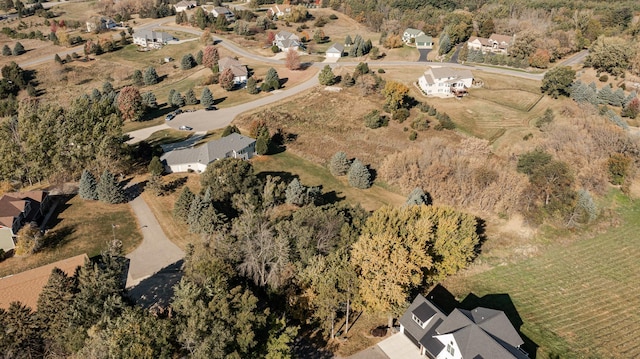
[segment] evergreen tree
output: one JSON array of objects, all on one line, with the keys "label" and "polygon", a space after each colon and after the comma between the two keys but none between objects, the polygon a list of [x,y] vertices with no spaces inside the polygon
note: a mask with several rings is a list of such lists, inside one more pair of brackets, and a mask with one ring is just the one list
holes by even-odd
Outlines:
[{"label": "evergreen tree", "polygon": [[246,89],[249,94],[256,94],[259,92],[257,86],[257,82],[254,77],[250,77],[247,81],[246,85]]},{"label": "evergreen tree", "polygon": [[143,81],[143,76],[141,71],[137,69],[136,69],[133,74],[132,79],[134,85],[137,86],[143,86],[145,83],[144,79]]},{"label": "evergreen tree", "polygon": [[147,168],[149,173],[153,175],[161,175],[164,171],[164,166],[160,160],[158,156],[153,156]]},{"label": "evergreen tree", "polygon": [[610,87],[608,86],[604,86],[599,92],[598,90],[597,96],[598,102],[601,104],[609,104],[612,100],[613,96],[613,92],[612,92]]},{"label": "evergreen tree", "polygon": [[234,125],[228,125],[224,130],[221,136],[221,137],[225,137],[231,135],[229,134],[236,133],[241,134],[240,130]]},{"label": "evergreen tree", "polygon": [[97,189],[98,199],[102,202],[112,204],[122,203],[126,200],[124,192],[120,184],[115,175],[108,170],[105,170],[101,176],[99,184],[97,185]]},{"label": "evergreen tree", "polygon": [[185,105],[185,101],[181,94],[180,93],[176,91],[173,95],[171,101],[172,105],[176,107],[181,107]]},{"label": "evergreen tree", "polygon": [[26,52],[23,45],[19,42],[17,42],[14,47],[13,50],[13,54],[14,56],[18,56]]},{"label": "evergreen tree", "polygon": [[618,88],[613,94],[612,96],[612,100],[609,104],[613,106],[620,107],[624,106],[625,96],[624,91],[622,88]]},{"label": "evergreen tree", "polygon": [[192,68],[196,65],[196,62],[191,53],[184,55],[181,61],[181,66],[182,70],[188,70]]},{"label": "evergreen tree", "polygon": [[5,56],[11,56],[12,54],[12,52],[10,48],[6,43],[3,47],[2,51],[2,55]]},{"label": "evergreen tree", "polygon": [[74,279],[66,275],[63,271],[58,268],[54,268],[47,283],[38,297],[36,315],[42,327],[42,336],[45,342],[45,346],[49,352],[64,352],[64,336],[60,336],[66,329],[68,325],[66,315],[72,301],[74,292]]},{"label": "evergreen tree", "polygon": [[193,90],[194,89],[190,89],[186,92],[185,97],[185,103],[188,105],[194,105],[198,104],[198,99],[197,99]]},{"label": "evergreen tree", "polygon": [[55,62],[59,64],[63,64],[63,62],[59,55],[57,54],[55,54],[54,59]]},{"label": "evergreen tree", "polygon": [[154,92],[146,92],[141,95],[143,105],[147,108],[152,109],[156,109],[158,106],[156,96],[152,93]]},{"label": "evergreen tree", "polygon": [[79,184],[79,188],[78,193],[81,199],[85,199],[94,200],[98,200],[97,183],[96,179],[91,172],[85,169],[83,170]]},{"label": "evergreen tree", "polygon": [[202,92],[200,101],[202,105],[205,109],[208,109],[213,107],[215,102],[212,94],[208,87],[204,87],[203,91]]},{"label": "evergreen tree", "polygon": [[280,88],[280,80],[277,71],[272,67],[270,68],[269,68],[265,76],[265,78],[261,86],[262,90],[270,91],[275,90]]},{"label": "evergreen tree", "polygon": [[351,46],[353,43],[353,41],[350,35],[347,35],[345,38],[344,45],[347,46]]},{"label": "evergreen tree", "polygon": [[187,221],[191,204],[194,201],[195,195],[189,188],[190,187],[185,186],[179,196],[174,205],[173,214],[176,219],[182,222],[186,223]]},{"label": "evergreen tree", "polygon": [[260,135],[256,140],[256,153],[259,155],[263,155],[267,154],[269,149],[270,139],[268,135]]},{"label": "evergreen tree", "polygon": [[447,54],[452,49],[453,45],[450,40],[449,35],[445,32],[444,31],[441,37],[440,36],[439,47],[439,54],[442,55]]},{"label": "evergreen tree", "polygon": [[169,106],[175,106],[173,102],[174,96],[176,94],[176,90],[172,88],[169,93],[168,95],[167,104]]},{"label": "evergreen tree", "polygon": [[160,174],[152,173],[145,187],[145,191],[147,189],[153,194],[156,196],[160,196],[164,194],[164,186],[163,182],[162,177]]},{"label": "evergreen tree", "polygon": [[369,171],[363,163],[359,160],[355,159],[352,163],[347,174],[348,178],[348,183],[352,186],[361,189],[366,189],[371,187],[371,175]]},{"label": "evergreen tree", "polygon": [[329,165],[329,169],[333,176],[342,176],[346,175],[350,167],[350,163],[347,157],[345,152],[340,151],[334,154],[331,159]]},{"label": "evergreen tree", "polygon": [[405,205],[409,206],[414,205],[429,205],[430,203],[428,195],[424,192],[422,188],[418,187],[416,187],[409,195],[405,204]]},{"label": "evergreen tree", "polygon": [[329,65],[325,65],[325,66],[321,71],[318,76],[319,82],[321,85],[328,86],[333,85],[335,82],[335,76],[330,66]]},{"label": "evergreen tree", "polygon": [[289,204],[293,204],[299,206],[306,204],[306,188],[300,182],[297,178],[294,178],[289,184],[286,189],[285,194],[285,203]]},{"label": "evergreen tree", "polygon": [[203,51],[201,50],[199,50],[196,55],[195,58],[195,62],[196,60],[197,65],[202,65],[203,59]]},{"label": "evergreen tree", "polygon": [[156,71],[154,67],[149,66],[145,71],[143,76],[144,84],[148,86],[151,85],[157,84],[159,79]]},{"label": "evergreen tree", "polygon": [[36,315],[29,307],[23,305],[19,302],[12,302],[6,310],[0,308],[0,350],[3,358],[33,358],[42,357],[42,342],[40,324]]},{"label": "evergreen tree", "polygon": [[114,90],[113,86],[110,81],[105,81],[102,86],[102,94],[108,94],[115,91]]}]

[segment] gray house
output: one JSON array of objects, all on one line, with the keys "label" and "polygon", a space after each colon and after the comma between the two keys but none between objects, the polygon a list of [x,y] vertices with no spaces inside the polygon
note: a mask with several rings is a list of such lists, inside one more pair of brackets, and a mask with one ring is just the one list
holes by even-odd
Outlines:
[{"label": "gray house", "polygon": [[339,43],[334,43],[332,46],[327,49],[325,53],[327,58],[339,58],[343,56],[344,50],[344,45],[343,45]]},{"label": "gray house", "polygon": [[204,171],[209,163],[225,158],[238,158],[247,160],[255,155],[255,139],[235,133],[233,133],[228,136],[208,142],[202,146],[183,148],[170,151],[159,157],[165,166],[165,170],[170,173],[175,172],[185,172],[192,171],[200,173]]},{"label": "gray house", "polygon": [[470,311],[462,309],[454,309],[448,316],[422,295],[418,295],[410,306],[400,319],[400,331],[415,344],[421,355],[435,359],[475,359],[479,358],[494,359],[527,359],[529,355],[519,347],[524,343],[507,317],[502,311],[479,307]]}]

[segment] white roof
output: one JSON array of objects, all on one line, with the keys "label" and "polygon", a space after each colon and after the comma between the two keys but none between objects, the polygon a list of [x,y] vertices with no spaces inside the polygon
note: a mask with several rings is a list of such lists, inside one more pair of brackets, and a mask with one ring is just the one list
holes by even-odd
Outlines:
[{"label": "white roof", "polygon": [[235,133],[233,133],[228,136],[215,140],[209,142],[204,145],[197,147],[191,147],[170,151],[162,155],[160,159],[166,162],[168,166],[190,163],[201,163],[206,165],[218,159],[226,158],[229,153],[234,151],[238,152],[246,148],[256,141],[255,139]]}]

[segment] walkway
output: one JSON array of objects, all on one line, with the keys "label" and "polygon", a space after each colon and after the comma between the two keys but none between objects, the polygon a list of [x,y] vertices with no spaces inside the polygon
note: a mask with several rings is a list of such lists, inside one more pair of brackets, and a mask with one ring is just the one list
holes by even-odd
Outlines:
[{"label": "walkway", "polygon": [[141,196],[138,196],[129,203],[138,221],[143,238],[142,243],[132,252],[125,256],[130,260],[126,286],[130,288],[163,269],[181,260],[184,256],[184,252],[167,238],[155,216],[149,207]]}]

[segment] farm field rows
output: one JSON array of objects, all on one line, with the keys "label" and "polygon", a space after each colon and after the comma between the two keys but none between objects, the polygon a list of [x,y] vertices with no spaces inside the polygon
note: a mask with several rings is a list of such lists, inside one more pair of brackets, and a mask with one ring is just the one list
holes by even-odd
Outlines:
[{"label": "farm field rows", "polygon": [[640,357],[640,344],[634,335],[640,331],[640,318],[638,296],[638,284],[640,280],[640,240],[637,235],[640,228],[640,202],[626,202],[620,209],[622,224],[603,233],[587,238],[580,238],[569,244],[553,244],[545,253],[519,263],[500,266],[477,275],[451,278],[445,286],[459,296],[472,293],[480,297],[491,294],[508,293],[524,323],[520,331],[539,346],[537,358],[547,358],[557,354],[564,358],[599,357],[608,358],[631,358]]}]

